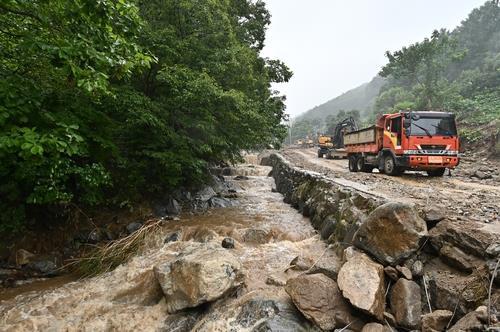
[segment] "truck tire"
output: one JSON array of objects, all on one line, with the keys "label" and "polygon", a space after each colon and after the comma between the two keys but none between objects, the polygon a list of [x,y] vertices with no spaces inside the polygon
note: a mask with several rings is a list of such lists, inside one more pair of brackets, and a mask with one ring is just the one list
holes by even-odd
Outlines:
[{"label": "truck tire", "polygon": [[357,164],[357,159],[355,155],[350,155],[348,161],[349,159],[349,171],[352,172],[356,172],[358,171]]},{"label": "truck tire", "polygon": [[429,177],[440,177],[444,175],[446,168],[438,168],[436,169],[428,170],[427,173]]},{"label": "truck tire", "polygon": [[317,152],[318,158],[323,158],[323,154],[320,149],[319,151],[318,149],[318,154]]},{"label": "truck tire", "polygon": [[372,172],[374,167],[371,165],[366,164],[364,161],[364,157],[360,156],[357,159],[356,163],[356,167],[358,171],[369,173],[371,173]]},{"label": "truck tire", "polygon": [[395,176],[400,174],[401,172],[394,159],[393,156],[389,155],[385,157],[384,162],[384,172],[389,175],[391,176]]}]

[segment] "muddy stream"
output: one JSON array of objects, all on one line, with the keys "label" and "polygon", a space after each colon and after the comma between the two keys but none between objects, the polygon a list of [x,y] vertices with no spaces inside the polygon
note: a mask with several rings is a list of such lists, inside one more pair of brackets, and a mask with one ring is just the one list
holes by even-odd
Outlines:
[{"label": "muddy stream", "polygon": [[[229,249],[239,258],[244,268],[245,286],[237,296],[219,300],[223,305],[214,304],[206,308],[210,318],[198,319],[192,330],[229,330],[230,321],[235,320],[228,313],[249,298],[272,298],[285,303],[291,302],[282,287],[283,282],[299,272],[287,269],[292,259],[299,255],[317,258],[325,251],[326,245],[321,241],[308,220],[290,206],[284,203],[282,195],[273,191],[274,180],[267,176],[271,168],[252,164],[238,166],[239,174],[248,175],[248,180],[235,181],[234,176],[226,177],[226,181],[233,181],[239,188],[234,207],[208,210],[205,214],[183,214],[179,221],[167,221],[160,232],[149,238],[144,250],[128,262],[120,266],[113,271],[91,279],[75,280],[67,276],[35,283],[8,290],[0,294],[0,331],[110,331],[159,331],[182,331],[177,322],[190,319],[191,312],[186,313],[174,319],[167,314],[165,300],[154,296],[150,287],[154,279],[153,266],[176,254],[180,243],[187,241],[220,243],[225,236],[235,239],[235,249]],[[164,244],[164,239],[176,231],[180,240]],[[332,257],[322,257],[321,259],[335,259]],[[236,331],[245,329],[232,327]],[[248,158],[248,162],[257,162]],[[222,306],[226,309],[215,309]]]}]

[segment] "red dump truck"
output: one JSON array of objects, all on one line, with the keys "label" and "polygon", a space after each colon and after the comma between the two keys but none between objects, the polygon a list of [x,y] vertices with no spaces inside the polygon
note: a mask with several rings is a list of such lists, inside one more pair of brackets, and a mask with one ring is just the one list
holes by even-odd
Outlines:
[{"label": "red dump truck", "polygon": [[432,112],[424,111],[420,112],[403,111],[395,114],[385,114],[378,119],[375,126],[355,131],[345,134],[344,141],[349,160],[349,171],[354,172],[370,172],[376,167],[381,172],[391,175],[397,175],[407,170],[413,170],[426,171],[429,176],[442,176],[447,168],[453,170],[459,163],[459,139],[457,133],[454,114],[442,112]]}]

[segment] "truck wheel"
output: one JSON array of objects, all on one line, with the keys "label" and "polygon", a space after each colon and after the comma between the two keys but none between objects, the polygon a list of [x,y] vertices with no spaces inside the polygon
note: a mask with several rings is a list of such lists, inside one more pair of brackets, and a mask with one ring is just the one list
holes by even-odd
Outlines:
[{"label": "truck wheel", "polygon": [[386,174],[393,176],[400,174],[400,170],[396,165],[396,163],[393,157],[389,155],[390,156],[386,156],[384,160],[384,170]]},{"label": "truck wheel", "polygon": [[445,168],[438,168],[436,169],[428,170],[427,172],[428,176],[433,177],[439,177],[443,176],[445,172]]},{"label": "truck wheel", "polygon": [[318,154],[318,158],[323,158],[323,153],[320,151],[318,151],[317,156]]},{"label": "truck wheel", "polygon": [[369,173],[371,173],[372,172],[374,167],[371,165],[365,163],[364,161],[364,157],[361,156],[357,158],[357,164],[356,164],[358,171]]},{"label": "truck wheel", "polygon": [[352,155],[353,156],[349,156],[349,171],[352,172],[356,172],[358,171],[357,164],[356,156]]}]

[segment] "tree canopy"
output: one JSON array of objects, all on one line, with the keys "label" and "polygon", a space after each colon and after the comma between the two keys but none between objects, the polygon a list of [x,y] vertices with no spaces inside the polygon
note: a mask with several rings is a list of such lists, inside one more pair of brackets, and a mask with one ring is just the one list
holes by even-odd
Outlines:
[{"label": "tree canopy", "polygon": [[[473,10],[469,15],[457,28],[450,32],[443,30],[433,32],[431,37],[394,52],[386,52],[389,62],[382,68],[380,75],[388,78],[388,84],[383,87],[375,103],[375,113],[391,113],[407,108],[421,110],[437,110],[455,112],[462,129],[462,137],[469,141],[473,141],[484,135],[481,126],[500,120],[500,58],[500,9],[498,0],[488,0],[484,5]],[[487,133],[496,136],[500,134],[499,125],[494,126],[494,130]]]},{"label": "tree canopy", "polygon": [[241,150],[280,144],[287,131],[282,122],[285,118],[284,97],[271,89],[271,82],[287,82],[293,74],[282,61],[263,58],[260,53],[264,45],[266,28],[270,23],[270,15],[262,1],[240,0],[122,0],[76,1],[8,0],[0,3],[0,200],[0,232],[20,230],[27,221],[35,221],[72,207],[129,202],[144,196],[164,193],[179,187],[202,183],[212,162],[239,160]]}]

